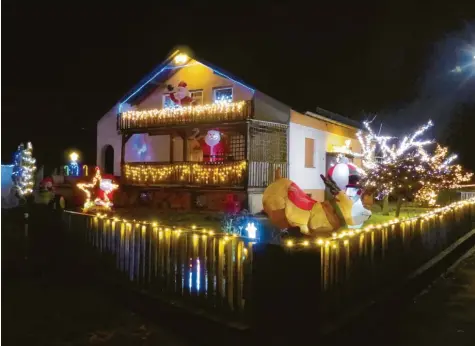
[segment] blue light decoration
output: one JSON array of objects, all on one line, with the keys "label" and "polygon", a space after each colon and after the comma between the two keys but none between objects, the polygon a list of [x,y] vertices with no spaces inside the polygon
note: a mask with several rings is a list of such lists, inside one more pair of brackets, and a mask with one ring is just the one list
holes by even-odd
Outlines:
[{"label": "blue light decoration", "polygon": [[252,241],[255,242],[259,240],[259,235],[258,222],[250,216],[246,210],[242,212],[237,214],[226,214],[222,222],[221,228],[223,232],[242,237],[247,238]]},{"label": "blue light decoration", "polygon": [[257,237],[257,228],[254,223],[255,222],[249,222],[248,221],[247,226],[245,229],[247,232],[247,237],[251,239],[256,239]]},{"label": "blue light decoration", "polygon": [[68,165],[64,167],[65,169],[65,175],[68,176],[79,177],[80,175],[80,167],[78,161],[79,156],[76,152],[72,152],[69,157],[70,157],[70,161]]},{"label": "blue light decoration", "polygon": [[36,169],[36,160],[33,158],[32,153],[33,148],[31,142],[28,142],[26,146],[22,143],[19,145],[17,150],[14,155],[14,162],[13,171],[11,177],[14,187],[18,189],[18,194],[23,197],[32,193],[33,192],[34,182],[35,177],[34,173]]},{"label": "blue light decoration", "polygon": [[255,89],[251,88],[248,86],[232,78],[224,73],[219,71],[215,68],[203,63],[197,61],[194,63],[176,66],[166,66],[162,68],[157,72],[150,78],[141,85],[131,94],[123,101],[119,104],[118,109],[118,113],[121,113],[123,105],[134,96],[139,92],[147,85],[163,72],[168,70],[172,70],[176,69],[195,65],[199,64],[204,66],[212,70],[216,74],[220,76],[230,80],[235,83],[244,87],[254,93]]},{"label": "blue light decoration", "polygon": [[[10,164],[11,165],[1,165],[1,196],[3,197],[7,197],[10,193],[11,190],[13,186],[13,182],[12,177],[13,173],[14,165]],[[4,207],[2,201],[2,208]]]},{"label": "blue light decoration", "polygon": [[24,143],[20,144],[17,150],[14,155],[13,162],[13,166],[11,178],[14,183],[18,181],[21,176],[22,172],[22,167],[21,162],[22,152],[24,149]]},{"label": "blue light decoration", "polygon": [[146,157],[148,154],[148,148],[147,144],[145,140],[145,134],[134,134],[131,139],[134,152],[135,152],[136,156],[135,160],[138,161],[143,162],[141,161],[146,161]]}]

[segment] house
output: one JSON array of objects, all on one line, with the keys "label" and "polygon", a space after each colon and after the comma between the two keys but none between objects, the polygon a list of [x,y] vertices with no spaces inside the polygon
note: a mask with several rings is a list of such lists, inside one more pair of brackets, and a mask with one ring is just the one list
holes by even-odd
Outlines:
[{"label": "house", "polygon": [[[262,210],[262,192],[275,178],[276,169],[280,170],[282,176],[291,178],[305,191],[318,200],[324,199],[324,186],[319,175],[325,172],[333,156],[348,144],[356,151],[360,149],[355,135],[358,127],[347,123],[344,117],[322,110],[318,112],[328,114],[301,113],[263,93],[228,73],[202,60],[177,50],[153,71],[135,86],[108,112],[99,120],[97,128],[97,165],[110,174],[121,176],[122,204],[148,203],[158,208],[222,210],[230,203],[238,207],[247,208],[254,213]],[[177,106],[175,102],[183,102],[182,106]]]}]

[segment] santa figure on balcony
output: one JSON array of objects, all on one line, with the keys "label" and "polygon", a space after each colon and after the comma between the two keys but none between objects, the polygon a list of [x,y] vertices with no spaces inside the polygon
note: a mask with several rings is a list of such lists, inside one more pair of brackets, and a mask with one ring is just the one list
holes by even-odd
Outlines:
[{"label": "santa figure on balcony", "polygon": [[182,81],[180,81],[176,89],[171,85],[168,85],[167,88],[170,93],[169,95],[171,100],[177,105],[182,106],[187,106],[192,104],[193,100],[191,96],[191,93],[188,91],[186,82]]},{"label": "santa figure on balcony", "polygon": [[227,147],[225,139],[222,134],[219,130],[209,130],[206,135],[200,141],[201,148],[203,152],[203,162],[214,162],[225,161],[227,152]]}]

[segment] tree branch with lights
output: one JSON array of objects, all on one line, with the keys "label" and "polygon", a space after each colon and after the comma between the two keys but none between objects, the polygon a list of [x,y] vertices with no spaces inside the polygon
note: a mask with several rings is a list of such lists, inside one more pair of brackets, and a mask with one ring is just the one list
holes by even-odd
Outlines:
[{"label": "tree branch with lights", "polygon": [[438,145],[433,153],[425,149],[434,142],[430,140],[418,140],[433,124],[429,119],[427,124],[423,125],[412,134],[404,137],[400,140],[394,137],[376,135],[370,126],[371,122],[364,122],[366,134],[359,130],[357,136],[362,148],[362,160],[364,171],[361,183],[367,188],[377,189],[380,197],[394,196],[397,200],[396,216],[399,216],[402,203],[408,200],[415,200],[421,204],[425,204],[431,206],[435,205],[437,195],[441,189],[453,188],[471,179],[472,174],[463,172],[462,166],[450,164],[455,160],[456,155],[448,155],[448,149]]},{"label": "tree branch with lights", "polygon": [[437,146],[432,154],[430,155],[424,150],[419,151],[420,156],[428,163],[429,169],[428,175],[429,173],[430,178],[424,181],[421,189],[416,193],[415,198],[419,204],[429,206],[435,206],[436,204],[439,191],[458,187],[463,183],[469,182],[472,179],[473,173],[465,172],[460,165],[451,164],[458,156],[454,154],[449,155],[447,147],[443,147],[437,144]]}]

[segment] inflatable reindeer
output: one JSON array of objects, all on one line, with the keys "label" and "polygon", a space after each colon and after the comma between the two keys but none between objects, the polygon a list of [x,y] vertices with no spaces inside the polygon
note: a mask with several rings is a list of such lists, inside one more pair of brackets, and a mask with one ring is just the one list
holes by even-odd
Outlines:
[{"label": "inflatable reindeer", "polygon": [[[281,178],[279,172],[276,172],[276,181],[269,185],[264,192],[263,197],[263,204],[264,210],[273,224],[281,229],[286,229],[292,227],[299,227],[302,233],[307,234],[325,232],[330,232],[339,228],[343,225],[343,221],[349,226],[360,225],[371,216],[371,211],[365,208],[364,204],[371,204],[372,198],[367,193],[363,193],[361,198],[355,201],[345,194],[331,178],[326,178],[322,175],[320,175],[326,186],[334,197],[334,202],[333,204],[328,201],[318,202],[308,196],[294,183],[290,180],[285,178]],[[337,214],[336,208],[339,209],[341,216]]]}]

